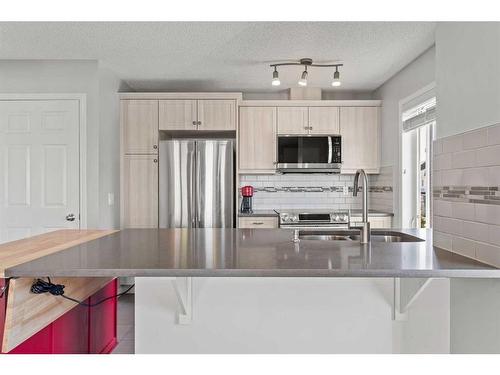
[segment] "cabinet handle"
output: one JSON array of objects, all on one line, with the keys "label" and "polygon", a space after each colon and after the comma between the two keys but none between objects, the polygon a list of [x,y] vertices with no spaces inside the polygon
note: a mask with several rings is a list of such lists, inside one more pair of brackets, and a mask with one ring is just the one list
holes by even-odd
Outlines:
[{"label": "cabinet handle", "polygon": [[158,162],[158,159],[154,159],[153,162],[156,163]]},{"label": "cabinet handle", "polygon": [[159,147],[157,145],[153,145],[153,149],[157,149]]},{"label": "cabinet handle", "polygon": [[263,222],[254,222],[251,224],[256,225],[262,225],[265,223]]},{"label": "cabinet handle", "polygon": [[195,126],[198,124],[196,123],[198,122],[194,121],[191,123]]},{"label": "cabinet handle", "polygon": [[198,121],[197,124],[200,125],[203,123],[200,121]]}]

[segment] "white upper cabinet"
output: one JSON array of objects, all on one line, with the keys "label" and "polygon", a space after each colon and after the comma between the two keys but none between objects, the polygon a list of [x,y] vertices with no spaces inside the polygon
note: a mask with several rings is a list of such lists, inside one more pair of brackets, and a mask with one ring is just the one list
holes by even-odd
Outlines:
[{"label": "white upper cabinet", "polygon": [[121,100],[122,139],[123,153],[128,154],[156,154],[158,150],[158,100]]},{"label": "white upper cabinet", "polygon": [[199,100],[191,100],[174,99],[170,100],[159,100],[159,130],[199,130],[224,131],[236,129],[236,100],[222,100],[218,99],[214,100],[207,99]]},{"label": "white upper cabinet", "polygon": [[239,167],[240,171],[251,171],[254,173],[267,173],[275,171],[276,153],[276,107],[240,107],[239,137],[238,151],[239,155]]},{"label": "white upper cabinet", "polygon": [[309,134],[320,134],[331,135],[340,133],[339,124],[339,107],[309,107]]},{"label": "white upper cabinet", "polygon": [[159,100],[159,130],[197,130],[197,100]]},{"label": "white upper cabinet", "polygon": [[379,173],[380,165],[380,120],[379,122],[380,111],[380,107],[340,107],[340,133],[342,137],[342,173],[354,173],[358,169],[363,169],[368,173]]},{"label": "white upper cabinet", "polygon": [[326,135],[339,134],[339,107],[278,107],[277,111],[278,127],[278,134],[311,135]]},{"label": "white upper cabinet", "polygon": [[308,107],[277,107],[277,114],[278,134],[308,134],[309,127],[308,120]]}]

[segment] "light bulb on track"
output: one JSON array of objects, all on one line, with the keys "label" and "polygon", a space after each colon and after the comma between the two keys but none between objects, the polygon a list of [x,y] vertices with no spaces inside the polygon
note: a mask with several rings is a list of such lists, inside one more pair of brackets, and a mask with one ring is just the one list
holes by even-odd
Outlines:
[{"label": "light bulb on track", "polygon": [[272,85],[275,86],[279,86],[281,83],[279,78],[279,74],[275,66],[275,69],[273,73]]},{"label": "light bulb on track", "polygon": [[333,87],[337,87],[341,86],[340,75],[340,73],[338,71],[338,67],[336,67],[336,71],[334,72],[334,76],[331,84]]},{"label": "light bulb on track", "polygon": [[299,85],[302,86],[307,86],[307,78],[308,74],[307,70],[307,66],[305,66],[305,70],[302,73],[301,78],[298,82]]}]

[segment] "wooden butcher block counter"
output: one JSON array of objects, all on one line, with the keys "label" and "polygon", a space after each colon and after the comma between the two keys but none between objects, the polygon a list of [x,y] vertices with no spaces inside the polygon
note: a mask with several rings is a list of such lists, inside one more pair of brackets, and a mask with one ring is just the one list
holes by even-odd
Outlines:
[{"label": "wooden butcher block counter", "polygon": [[69,230],[60,230],[39,235],[16,241],[6,243],[0,245],[0,277],[4,277],[4,272],[7,268],[33,260],[43,256],[51,254],[107,235],[116,232],[115,230]]},{"label": "wooden butcher block counter", "polygon": [[[104,340],[100,336],[106,327],[91,327],[92,318],[101,324],[107,319],[101,316],[107,307],[107,315],[112,315],[107,326],[116,324],[116,301],[110,301],[109,305],[96,308],[85,308],[60,297],[47,294],[42,295],[29,293],[34,278],[19,278],[5,279],[5,270],[10,267],[28,262],[37,258],[56,253],[83,243],[91,241],[115,232],[115,230],[68,230],[56,231],[0,245],[0,325],[0,341],[2,353],[95,353],[110,351],[116,344],[116,337]],[[111,277],[98,277],[94,278],[80,277],[52,278],[53,283],[65,285],[65,294],[82,301],[100,300],[104,292],[108,296],[116,293],[116,284]],[[83,322],[88,322],[88,327],[81,335],[73,333],[73,337],[67,338],[72,329],[79,330]],[[113,337],[114,327],[107,327]],[[93,330],[96,335],[91,336]]]}]

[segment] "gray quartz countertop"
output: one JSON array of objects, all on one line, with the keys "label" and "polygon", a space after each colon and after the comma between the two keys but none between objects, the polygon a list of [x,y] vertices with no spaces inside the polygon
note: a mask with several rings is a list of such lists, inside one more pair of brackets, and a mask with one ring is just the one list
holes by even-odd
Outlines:
[{"label": "gray quartz countertop", "polygon": [[[239,212],[238,215],[240,217],[271,217],[278,216],[278,210],[254,210],[254,213],[243,213]],[[369,217],[381,217],[394,216],[393,213],[376,210],[369,210]],[[351,215],[356,217],[362,215],[362,209],[356,209],[351,211]],[[307,212],[307,209],[302,210],[298,210],[294,209],[293,211],[302,212]],[[329,210],[321,210],[322,213]],[[287,211],[286,209],[282,211]]]},{"label": "gray quartz countertop", "polygon": [[384,243],[375,241],[368,245],[362,245],[356,241],[330,241],[302,240],[298,243],[292,242],[292,230],[284,229],[126,229],[8,269],[4,271],[7,277],[84,276],[90,277],[105,276],[180,276],[235,277],[239,276],[262,277],[448,277],[494,278],[500,277],[500,270],[465,257],[432,246],[432,231],[406,230],[402,232],[415,235],[426,240],[421,242]]}]

